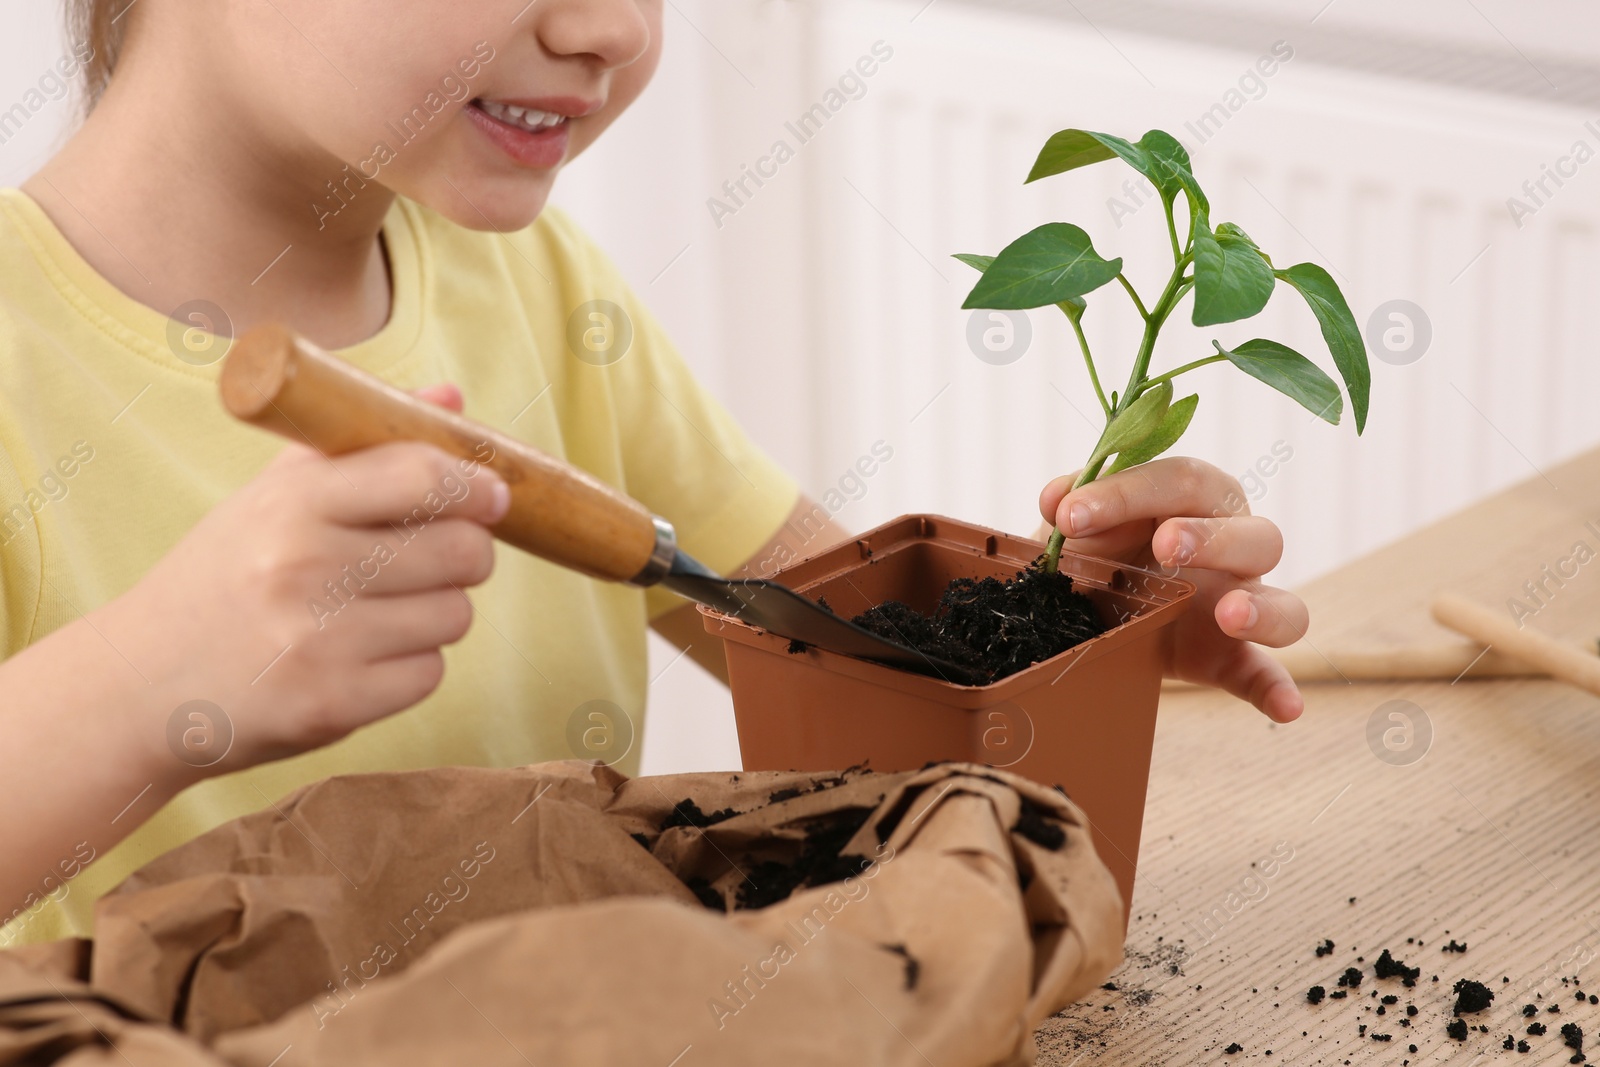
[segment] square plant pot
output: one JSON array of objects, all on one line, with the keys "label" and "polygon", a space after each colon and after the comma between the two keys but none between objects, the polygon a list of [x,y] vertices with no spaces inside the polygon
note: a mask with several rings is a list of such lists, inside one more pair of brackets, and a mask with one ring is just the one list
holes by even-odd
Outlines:
[{"label": "square plant pot", "polygon": [[[1048,785],[1059,785],[1087,813],[1100,857],[1116,878],[1127,910],[1131,905],[1162,672],[1162,630],[1186,609],[1195,588],[1188,582],[1110,561],[1063,552],[1060,567],[1096,605],[1109,629],[1100,636],[987,686],[964,686],[813,648],[791,654],[789,641],[702,606],[706,630],[724,639],[744,769],[831,771],[863,763],[885,772],[920,768],[932,761],[968,761],[1011,770]],[[943,517],[912,514],[788,567],[772,576],[813,599],[822,597],[846,619],[892,599],[928,613],[953,578],[1012,577],[1044,552],[1041,543]]]}]

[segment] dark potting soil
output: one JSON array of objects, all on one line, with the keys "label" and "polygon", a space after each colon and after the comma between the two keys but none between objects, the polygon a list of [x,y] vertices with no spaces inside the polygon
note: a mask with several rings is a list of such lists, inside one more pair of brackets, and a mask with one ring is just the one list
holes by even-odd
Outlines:
[{"label": "dark potting soil", "polygon": [[1090,598],[1073,590],[1071,576],[1028,568],[1009,580],[956,578],[948,585],[930,617],[899,602],[889,601],[854,617],[853,622],[872,632],[932,656],[940,657],[996,682],[1101,634],[1107,629]]},{"label": "dark potting soil", "polygon": [[712,887],[710,883],[705,878],[698,876],[693,876],[685,880],[685,885],[691,890],[704,906],[711,910],[722,912],[727,912],[727,904],[722,894]]},{"label": "dark potting soil", "polygon": [[1452,1012],[1457,1015],[1480,1012],[1488,1008],[1494,997],[1494,993],[1483,983],[1468,979],[1461,979],[1456,982],[1452,990],[1458,995]]},{"label": "dark potting soil", "polygon": [[1575,1054],[1568,1062],[1574,1063],[1584,1062],[1587,1058],[1582,1051],[1584,1035],[1582,1029],[1576,1023],[1570,1023],[1562,1026],[1560,1032],[1566,1046],[1574,1050]]},{"label": "dark potting soil", "polygon": [[901,943],[885,944],[879,946],[900,956],[904,959],[905,983],[905,991],[915,991],[920,978],[921,963],[910,952],[906,945]]},{"label": "dark potting soil", "polygon": [[1022,796],[1018,821],[1011,831],[1050,851],[1059,851],[1065,843],[1066,837],[1065,832],[1059,823],[1048,817],[1044,810]]},{"label": "dark potting soil", "polygon": [[677,803],[660,828],[662,832],[677,827],[686,827],[705,828],[740,814],[734,809],[728,808],[710,813],[704,813],[692,799],[686,798]]},{"label": "dark potting soil", "polygon": [[1380,979],[1399,977],[1407,987],[1414,986],[1416,981],[1420,976],[1420,968],[1407,967],[1404,961],[1394,960],[1389,949],[1384,949],[1374,965],[1375,976]]},{"label": "dark potting soil", "polygon": [[1466,1041],[1468,1034],[1468,1028],[1466,1022],[1460,1019],[1456,1019],[1447,1025],[1446,1031],[1448,1036],[1458,1041]]},{"label": "dark potting soil", "polygon": [[843,848],[873,813],[871,808],[847,808],[815,821],[807,826],[799,855],[789,863],[767,859],[747,868],[747,877],[740,883],[734,908],[741,910],[760,909],[785,900],[797,889],[833,883],[861,873],[872,864],[864,855],[841,854]]},{"label": "dark potting soil", "polygon": [[855,775],[872,773],[864,763],[855,765],[835,775],[826,775],[810,779],[810,788],[788,787],[774,791],[767,796],[769,803],[775,804],[807,795],[824,791],[845,785]]}]

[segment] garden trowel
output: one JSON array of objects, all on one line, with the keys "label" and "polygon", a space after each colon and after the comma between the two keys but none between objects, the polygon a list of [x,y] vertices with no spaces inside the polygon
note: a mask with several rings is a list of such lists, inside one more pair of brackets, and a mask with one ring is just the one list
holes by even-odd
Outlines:
[{"label": "garden trowel", "polygon": [[404,392],[327,353],[280,325],[265,325],[234,341],[219,376],[223,403],[234,417],[334,456],[393,441],[424,441],[464,461],[492,468],[511,487],[511,510],[492,530],[498,539],[550,561],[600,579],[645,586],[661,584],[684,597],[771,632],[809,645],[965,685],[983,683],[972,671],[871,633],[780,584],[765,580],[720,578],[678,548],[672,525],[600,480],[522,442]]}]

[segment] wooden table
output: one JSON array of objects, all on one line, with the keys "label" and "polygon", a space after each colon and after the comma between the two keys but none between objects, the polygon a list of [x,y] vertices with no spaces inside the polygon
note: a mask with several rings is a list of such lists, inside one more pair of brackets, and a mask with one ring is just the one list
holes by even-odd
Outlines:
[{"label": "wooden table", "polygon": [[[1114,979],[1117,985],[1049,1021],[1038,1033],[1042,1065],[1199,1063],[1386,1064],[1569,1063],[1560,1025],[1581,1025],[1591,1062],[1600,1062],[1600,1007],[1576,1001],[1573,975],[1600,989],[1600,700],[1551,680],[1326,685],[1307,688],[1307,712],[1299,723],[1278,727],[1224,694],[1194,691],[1165,694],[1157,734],[1127,962]],[[1588,638],[1600,631],[1600,558],[1580,564],[1571,555],[1581,540],[1600,557],[1600,455],[1600,450],[1553,469],[1327,576],[1303,590],[1314,617],[1309,641],[1327,651],[1450,639],[1427,615],[1436,591],[1453,589],[1501,608],[1529,582],[1570,559],[1529,624],[1554,637]],[[1447,1037],[1454,982],[1462,977],[1485,981],[1497,996],[1464,1043]],[[1373,977],[1373,963],[1384,948],[1423,972],[1415,988]],[[1336,978],[1351,965],[1364,968],[1363,984],[1344,999],[1307,1003],[1308,986],[1336,987]],[[1508,1033],[1530,1044],[1527,1055],[1501,1049]],[[1379,1018],[1373,990],[1400,998]],[[1404,722],[1387,718],[1399,709],[1414,723],[1408,748]],[[1524,1034],[1533,1020],[1549,1027],[1542,1038]],[[1321,959],[1313,951],[1326,938],[1337,947]],[[1466,943],[1465,954],[1441,951],[1453,939]],[[1521,1014],[1530,1001],[1540,1009],[1536,1021]],[[1403,1027],[1407,1003],[1419,1010]]]}]

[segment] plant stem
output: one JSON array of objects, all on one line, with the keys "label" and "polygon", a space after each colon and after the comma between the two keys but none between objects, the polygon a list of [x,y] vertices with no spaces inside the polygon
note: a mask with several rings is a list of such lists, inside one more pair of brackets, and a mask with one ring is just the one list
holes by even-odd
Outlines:
[{"label": "plant stem", "polygon": [[1143,385],[1144,390],[1163,381],[1169,381],[1182,374],[1215,363],[1225,361],[1227,357],[1220,355],[1216,355],[1191,362],[1173,370],[1153,378],[1148,379]]},{"label": "plant stem", "polygon": [[1057,573],[1059,569],[1059,561],[1064,543],[1064,535],[1059,528],[1054,528],[1048,542],[1046,556],[1044,563],[1044,573],[1052,575]]},{"label": "plant stem", "polygon": [[[1162,197],[1174,258],[1174,269],[1155,307],[1148,311],[1127,278],[1120,271],[1117,277],[1132,299],[1145,321],[1145,329],[1127,388],[1115,405],[1109,405],[1101,389],[1077,315],[1069,314],[1089,365],[1091,378],[1106,414],[1106,426],[1091,455],[1097,454],[1116,417],[1129,407],[1149,385],[1225,357],[1218,356],[1199,361],[1149,381],[1145,379],[1158,335],[1174,308],[1194,285],[1193,276],[1185,277],[1185,272],[1192,262],[1192,233],[1188,243],[1180,249],[1174,214],[1174,202]],[[1057,574],[1065,537],[1060,527],[1052,529],[1043,566],[1045,574]],[[1106,456],[1086,466],[1068,493],[1075,491],[1096,480],[1110,456]]]},{"label": "plant stem", "polygon": [[[1046,574],[1056,574],[1059,568],[1059,561],[1066,536],[1058,527],[1053,529],[1048,542],[1044,569]],[[1106,459],[1102,459],[1083,470],[1070,491],[1074,491],[1095,480],[1104,466]]]},{"label": "plant stem", "polygon": [[1149,313],[1139,295],[1124,274],[1119,272],[1117,278],[1131,298],[1142,318],[1148,321]]},{"label": "plant stem", "polygon": [[1158,335],[1176,304],[1192,283],[1183,277],[1191,259],[1187,254],[1180,256],[1161,297],[1147,319],[1144,334],[1126,390],[1118,407],[1119,412],[1136,399],[1143,386]]},{"label": "plant stem", "polygon": [[[1114,406],[1107,405],[1102,393],[1101,402],[1106,411],[1106,427],[1095,447],[1097,453],[1116,417],[1135,401],[1148,384],[1145,379],[1159,332],[1177,304],[1193,285],[1193,279],[1184,274],[1192,259],[1189,253],[1178,251],[1175,229],[1171,224],[1171,204],[1168,208],[1169,227],[1172,232],[1176,264],[1160,299],[1152,310],[1145,314],[1145,329],[1136,361],[1125,392]],[[1052,531],[1043,567],[1045,574],[1057,574],[1065,536],[1058,527]],[[1070,491],[1074,491],[1096,480],[1109,457],[1086,466]],[[1080,330],[1079,336],[1087,358],[1088,350]],[[1123,279],[1124,284],[1132,294],[1132,287]],[[1097,394],[1101,387],[1096,379]]]},{"label": "plant stem", "polygon": [[1086,364],[1087,370],[1103,411],[1109,419],[1112,409],[1102,388],[1086,336],[1082,328],[1079,316],[1067,315],[1079,343]]}]

